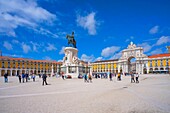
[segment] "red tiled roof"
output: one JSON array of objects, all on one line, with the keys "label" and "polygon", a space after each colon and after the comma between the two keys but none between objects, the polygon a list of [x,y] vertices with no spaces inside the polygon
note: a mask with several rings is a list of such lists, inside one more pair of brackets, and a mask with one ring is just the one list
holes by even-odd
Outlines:
[{"label": "red tiled roof", "polygon": [[163,54],[159,54],[148,56],[148,58],[152,58],[165,57],[170,57],[170,53],[165,53]]},{"label": "red tiled roof", "polygon": [[118,59],[114,59],[110,60],[106,60],[96,61],[92,63],[106,62],[118,61]]}]

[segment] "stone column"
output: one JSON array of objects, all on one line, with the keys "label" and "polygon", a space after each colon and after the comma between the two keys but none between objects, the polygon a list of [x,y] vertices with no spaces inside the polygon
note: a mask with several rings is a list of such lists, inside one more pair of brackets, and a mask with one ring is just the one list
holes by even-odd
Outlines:
[{"label": "stone column", "polygon": [[118,64],[118,73],[120,73],[120,64]]},{"label": "stone column", "polygon": [[78,76],[79,74],[79,68],[80,67],[76,66],[76,72]]},{"label": "stone column", "polygon": [[140,74],[140,63],[138,63],[138,72],[136,73]]},{"label": "stone column", "polygon": [[10,76],[12,76],[12,70],[10,70]]},{"label": "stone column", "polygon": [[68,74],[69,70],[67,65],[66,67],[66,73],[64,74]]},{"label": "stone column", "polygon": [[140,69],[140,74],[142,74],[142,64],[140,62],[139,71]]},{"label": "stone column", "polygon": [[139,71],[138,68],[139,70],[139,65],[137,61],[136,63],[136,72],[139,73]]},{"label": "stone column", "polygon": [[125,72],[128,73],[128,65],[126,61],[125,66]]},{"label": "stone column", "polygon": [[17,75],[17,70],[15,70],[15,75]]}]

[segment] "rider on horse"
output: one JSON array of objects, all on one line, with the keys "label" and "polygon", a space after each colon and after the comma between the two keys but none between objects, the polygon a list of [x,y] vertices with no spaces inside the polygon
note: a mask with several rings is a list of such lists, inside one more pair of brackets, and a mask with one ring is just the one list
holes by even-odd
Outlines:
[{"label": "rider on horse", "polygon": [[74,38],[74,33],[73,31],[71,36],[69,35],[66,36],[66,37],[68,40],[68,45],[72,44],[71,45],[75,48],[76,48],[76,40]]}]

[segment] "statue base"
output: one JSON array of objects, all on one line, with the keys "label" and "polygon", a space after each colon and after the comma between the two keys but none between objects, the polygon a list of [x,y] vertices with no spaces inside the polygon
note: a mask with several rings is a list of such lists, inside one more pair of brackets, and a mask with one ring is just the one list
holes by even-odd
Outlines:
[{"label": "statue base", "polygon": [[79,67],[80,67],[77,55],[78,51],[78,49],[76,48],[70,47],[66,47],[64,50],[65,55],[63,59],[63,65],[61,67],[61,71],[65,73],[63,74],[67,75],[65,76],[69,75],[73,78],[78,78],[79,72]]}]

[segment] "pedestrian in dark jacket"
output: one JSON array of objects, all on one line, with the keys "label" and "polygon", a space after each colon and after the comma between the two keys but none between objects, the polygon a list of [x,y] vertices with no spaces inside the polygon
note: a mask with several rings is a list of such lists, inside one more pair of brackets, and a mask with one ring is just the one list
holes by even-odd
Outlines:
[{"label": "pedestrian in dark jacket", "polygon": [[134,74],[135,73],[131,73],[131,83],[135,83]]},{"label": "pedestrian in dark jacket", "polygon": [[4,76],[4,80],[6,84],[8,81],[8,73],[5,73]]},{"label": "pedestrian in dark jacket", "polygon": [[28,82],[29,76],[28,74],[25,74],[26,82]]},{"label": "pedestrian in dark jacket", "polygon": [[26,74],[22,73],[22,78],[24,84],[25,75]]},{"label": "pedestrian in dark jacket", "polygon": [[88,79],[87,72],[84,76],[84,82],[88,82]]},{"label": "pedestrian in dark jacket", "polygon": [[19,81],[20,84],[21,82],[21,74],[18,75]]},{"label": "pedestrian in dark jacket", "polygon": [[43,85],[42,83],[43,86],[45,82],[46,85],[48,85],[46,81],[47,75],[45,74],[44,73],[42,77],[43,81]]},{"label": "pedestrian in dark jacket", "polygon": [[109,73],[109,76],[111,82],[112,80],[112,73]]}]

